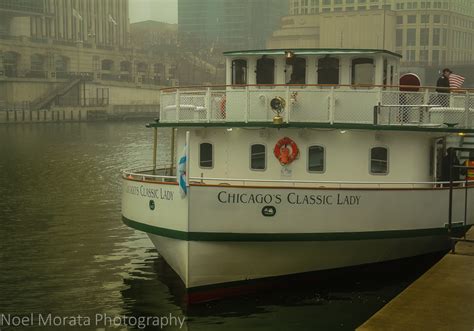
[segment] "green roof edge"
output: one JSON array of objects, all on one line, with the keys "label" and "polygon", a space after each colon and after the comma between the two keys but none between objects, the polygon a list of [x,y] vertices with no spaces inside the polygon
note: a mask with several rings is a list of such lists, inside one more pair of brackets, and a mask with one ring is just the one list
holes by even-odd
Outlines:
[{"label": "green roof edge", "polygon": [[468,128],[440,127],[431,127],[404,125],[381,125],[365,124],[343,123],[329,124],[331,123],[316,123],[300,122],[286,123],[278,125],[271,122],[214,122],[204,123],[200,122],[174,123],[167,123],[156,122],[145,125],[149,128],[158,128],[162,127],[175,128],[209,127],[210,128],[237,128],[241,127],[256,128],[316,128],[325,129],[364,130],[387,131],[429,132],[460,133],[474,133],[474,128],[466,129]]},{"label": "green roof edge", "polygon": [[297,54],[299,52],[322,52],[326,51],[331,52],[341,52],[341,54],[345,52],[358,52],[362,53],[366,52],[379,53],[384,53],[392,55],[397,57],[402,58],[402,55],[394,52],[382,49],[361,49],[339,48],[288,48],[284,49],[268,49],[250,50],[228,51],[222,53],[226,56],[231,55],[241,55],[243,54],[252,55],[252,53],[259,53],[253,55],[259,55],[266,52],[270,53],[275,52],[282,52],[284,54],[285,51],[291,51]]}]

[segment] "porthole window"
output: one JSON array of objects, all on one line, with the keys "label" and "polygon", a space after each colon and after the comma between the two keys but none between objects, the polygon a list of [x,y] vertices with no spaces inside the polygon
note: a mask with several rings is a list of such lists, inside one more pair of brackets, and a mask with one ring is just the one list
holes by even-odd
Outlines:
[{"label": "porthole window", "polygon": [[325,170],[325,151],[324,147],[320,146],[310,146],[308,150],[308,171],[311,172],[324,172]]},{"label": "porthole window", "polygon": [[370,172],[371,174],[380,175],[388,174],[388,152],[387,148],[381,147],[375,147],[371,149],[370,154]]},{"label": "porthole window", "polygon": [[247,84],[247,61],[242,59],[232,60],[232,84],[235,85],[243,85]]},{"label": "porthole window", "polygon": [[318,59],[318,84],[325,85],[323,84],[334,85],[339,85],[339,59],[330,57],[326,57]]},{"label": "porthole window", "polygon": [[213,168],[213,145],[209,143],[201,143],[200,146],[199,160],[201,169],[202,168]]},{"label": "porthole window", "polygon": [[250,164],[251,170],[265,170],[266,168],[266,146],[261,144],[255,144],[251,146],[250,158],[251,160]]},{"label": "porthole window", "polygon": [[360,85],[358,84],[367,85],[374,85],[375,73],[374,60],[369,58],[357,58],[352,61],[352,85]]}]

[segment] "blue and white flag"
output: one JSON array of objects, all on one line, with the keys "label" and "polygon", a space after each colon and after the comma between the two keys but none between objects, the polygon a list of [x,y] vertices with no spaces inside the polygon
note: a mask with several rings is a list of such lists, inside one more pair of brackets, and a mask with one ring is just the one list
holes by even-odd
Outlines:
[{"label": "blue and white flag", "polygon": [[186,141],[183,152],[182,156],[179,159],[177,171],[177,180],[178,182],[181,195],[182,198],[186,197],[188,190],[188,159],[189,155],[188,151],[189,141],[189,132],[187,132],[186,135]]}]

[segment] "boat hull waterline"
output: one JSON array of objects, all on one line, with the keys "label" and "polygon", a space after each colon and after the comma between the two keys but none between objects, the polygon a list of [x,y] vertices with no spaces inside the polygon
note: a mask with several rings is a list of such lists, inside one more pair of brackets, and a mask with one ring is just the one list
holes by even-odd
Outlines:
[{"label": "boat hull waterline", "polygon": [[[447,250],[451,244],[447,227],[449,189],[359,189],[272,187],[247,187],[200,185],[191,185],[187,196],[182,198],[177,185],[173,183],[149,182],[125,179],[123,185],[122,212],[124,224],[147,233],[159,253],[179,276],[188,290],[195,291],[238,284],[248,281],[310,272],[336,269],[402,259]],[[454,228],[459,235],[467,231],[474,219],[474,207],[467,210],[466,224],[464,224],[464,189],[454,189],[453,212]],[[469,188],[468,205],[474,205],[474,188]]]}]

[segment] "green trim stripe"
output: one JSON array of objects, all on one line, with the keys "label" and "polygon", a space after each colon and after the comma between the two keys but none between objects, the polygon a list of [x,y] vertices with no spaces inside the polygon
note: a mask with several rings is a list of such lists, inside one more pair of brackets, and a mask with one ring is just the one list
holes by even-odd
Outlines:
[{"label": "green trim stripe", "polygon": [[206,127],[213,128],[274,128],[278,129],[289,128],[343,129],[350,130],[365,130],[388,131],[430,132],[459,133],[474,133],[474,128],[437,127],[430,127],[406,125],[383,125],[348,123],[334,123],[336,124],[324,123],[298,122],[286,123],[280,125],[269,122],[212,122],[208,123],[196,122],[187,122],[189,123],[179,122],[166,123],[160,122],[155,122],[147,124],[147,128],[164,127],[181,128],[179,127],[190,128],[197,127],[202,128]]},{"label": "green trim stripe", "polygon": [[324,48],[290,48],[288,49],[275,49],[253,50],[231,51],[223,52],[224,56],[258,55],[285,55],[285,52],[289,50],[293,52],[297,55],[343,55],[347,54],[349,55],[360,54],[358,55],[367,54],[376,54],[383,53],[392,55],[401,58],[403,55],[382,49],[356,49]]},{"label": "green trim stripe", "polygon": [[[360,240],[389,239],[447,235],[447,228],[415,229],[417,230],[394,230],[380,231],[358,232],[320,233],[238,233],[194,232],[188,232],[157,227],[137,222],[122,216],[123,222],[128,226],[134,229],[148,233],[169,238],[187,241],[205,241],[224,242],[228,241],[241,242],[262,242],[285,241],[337,241]],[[465,226],[456,226],[456,232],[463,232],[469,229],[471,225]]]}]

